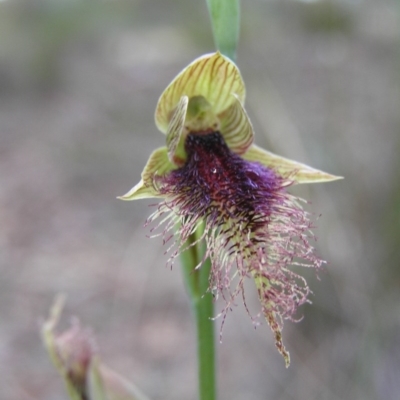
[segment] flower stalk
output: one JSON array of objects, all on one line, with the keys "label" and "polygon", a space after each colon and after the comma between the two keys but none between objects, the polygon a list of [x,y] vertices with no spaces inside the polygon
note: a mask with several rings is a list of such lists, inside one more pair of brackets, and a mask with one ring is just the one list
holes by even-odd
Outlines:
[{"label": "flower stalk", "polygon": [[182,270],[186,286],[188,291],[196,321],[197,341],[198,376],[199,400],[216,400],[215,362],[214,323],[213,318],[214,314],[213,295],[208,291],[211,263],[208,257],[199,269],[195,269],[201,262],[205,253],[204,243],[198,242],[204,231],[204,226],[202,223],[194,233],[189,236],[187,243],[188,249],[181,253]]}]

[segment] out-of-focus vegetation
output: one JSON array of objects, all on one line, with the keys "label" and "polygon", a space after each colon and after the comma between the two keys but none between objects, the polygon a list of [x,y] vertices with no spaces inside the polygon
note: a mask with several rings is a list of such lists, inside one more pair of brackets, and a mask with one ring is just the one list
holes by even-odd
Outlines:
[{"label": "out-of-focus vegetation", "polygon": [[[137,181],[151,150],[165,142],[153,124],[153,115],[158,96],[179,70],[200,54],[214,50],[205,1],[174,0],[0,0],[0,377],[0,397],[8,400],[41,399],[66,399],[61,380],[52,368],[41,345],[38,326],[57,292],[68,294],[68,314],[76,314],[96,331],[102,359],[142,388],[153,399],[189,399],[196,393],[195,341],[190,312],[179,269],[168,270],[160,241],[147,239],[142,225],[152,210],[145,203],[125,204],[114,199]],[[323,215],[317,220],[318,251],[329,263],[319,282],[313,275],[308,278],[314,293],[312,306],[303,307],[304,321],[285,325],[284,336],[292,357],[292,366],[286,371],[265,324],[254,330],[246,312],[239,306],[227,318],[219,351],[220,399],[397,399],[400,392],[400,218],[399,119],[400,45],[399,4],[388,0],[325,0],[317,1],[247,0],[242,2],[242,31],[237,59],[247,86],[247,108],[255,126],[257,143],[278,153],[345,177],[344,181],[295,189],[313,204],[309,209]]]}]

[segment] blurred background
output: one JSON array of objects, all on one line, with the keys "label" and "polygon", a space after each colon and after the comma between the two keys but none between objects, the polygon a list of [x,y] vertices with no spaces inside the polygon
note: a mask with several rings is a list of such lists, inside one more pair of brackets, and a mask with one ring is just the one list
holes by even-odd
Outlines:
[{"label": "blurred background", "polygon": [[[174,400],[195,399],[197,386],[194,326],[179,267],[166,268],[161,240],[146,238],[145,219],[150,214],[149,201],[126,203],[115,200],[137,182],[150,151],[164,144],[164,138],[154,126],[153,115],[158,96],[177,73],[197,56],[214,50],[205,0],[0,0],[0,377],[0,398],[6,400],[67,400],[63,384],[47,357],[39,338],[40,321],[46,316],[56,294],[62,292],[68,296],[62,327],[68,326],[68,317],[75,315],[95,332],[103,361],[134,382],[152,399]],[[265,323],[255,330],[240,304],[226,319],[222,344],[217,345],[219,364],[219,399],[277,399],[286,400],[399,399],[400,387],[400,111],[400,3],[388,0],[247,0],[242,2],[242,29],[237,61],[247,85],[247,108],[256,130],[256,143],[278,153],[344,177],[345,181],[295,188],[294,192],[311,201],[310,211],[323,215],[317,221],[318,253],[329,262],[319,282],[311,271],[304,272],[314,293],[311,305],[302,306],[303,322],[285,324],[284,338],[293,362],[287,371]]]}]

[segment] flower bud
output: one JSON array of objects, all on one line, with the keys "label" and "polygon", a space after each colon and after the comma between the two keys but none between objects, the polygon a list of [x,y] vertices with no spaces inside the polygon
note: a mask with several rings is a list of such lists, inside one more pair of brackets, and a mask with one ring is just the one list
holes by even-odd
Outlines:
[{"label": "flower bud", "polygon": [[78,320],[73,318],[70,328],[62,333],[56,333],[55,329],[58,323],[61,313],[63,307],[64,299],[59,296],[52,308],[48,319],[44,324],[42,328],[42,337],[46,348],[55,366],[64,379],[67,390],[69,395],[72,400],[148,400],[136,387],[125,379],[102,363],[98,357],[94,338],[90,330],[82,328]]}]

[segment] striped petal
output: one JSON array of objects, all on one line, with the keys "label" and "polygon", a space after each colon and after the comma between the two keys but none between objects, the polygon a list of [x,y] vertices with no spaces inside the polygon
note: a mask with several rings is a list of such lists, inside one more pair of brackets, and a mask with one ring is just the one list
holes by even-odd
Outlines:
[{"label": "striped petal", "polygon": [[234,103],[220,116],[220,120],[221,124],[220,131],[229,148],[234,152],[240,155],[244,154],[249,148],[252,145],[254,137],[253,128],[249,118],[237,95],[233,95],[234,99]]},{"label": "striped petal", "polygon": [[183,135],[183,130],[189,101],[187,96],[182,96],[175,110],[168,127],[166,140],[168,151],[168,155],[169,159],[173,164],[181,166],[184,162],[186,158],[185,150],[184,147],[185,135]]},{"label": "striped petal", "polygon": [[168,151],[165,146],[154,151],[151,155],[142,173],[140,182],[136,185],[128,192],[124,195],[117,198],[119,199],[127,201],[142,199],[146,198],[163,197],[159,192],[154,181],[155,177],[164,175],[176,168],[169,160],[168,155]]},{"label": "striped petal", "polygon": [[200,57],[193,62],[180,73],[165,90],[161,96],[156,107],[155,120],[158,129],[164,133],[167,132],[168,126],[174,110],[182,96],[187,96],[190,98],[197,96],[202,96],[210,103],[214,114],[218,115],[228,109],[234,101],[232,94],[236,94],[242,103],[244,102],[245,92],[245,87],[241,76],[239,70],[234,63],[218,52]]},{"label": "striped petal", "polygon": [[248,161],[253,161],[258,162],[278,172],[279,174],[292,180],[297,184],[312,183],[317,183],[333,181],[343,179],[343,177],[332,175],[322,171],[313,168],[301,163],[282,157],[261,148],[253,144],[244,155],[241,156]]}]

